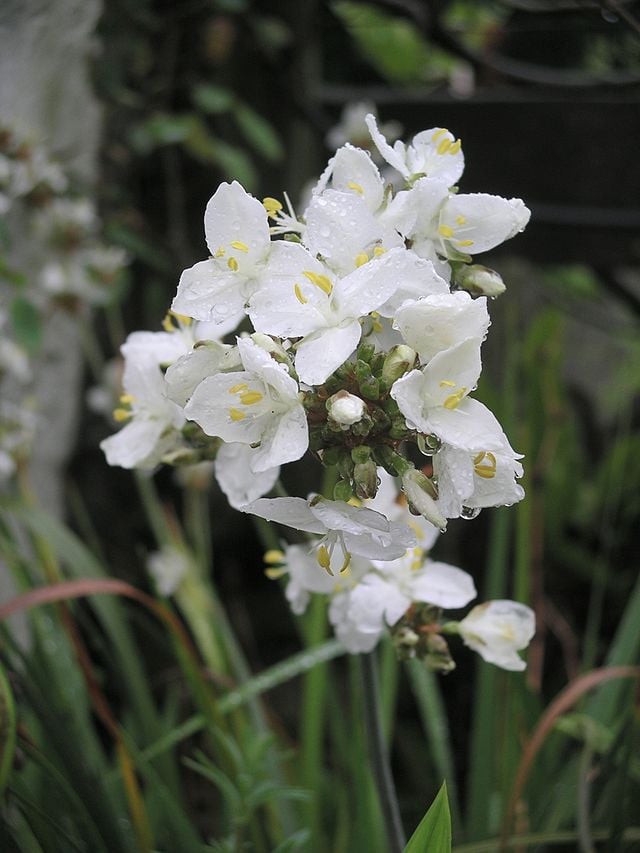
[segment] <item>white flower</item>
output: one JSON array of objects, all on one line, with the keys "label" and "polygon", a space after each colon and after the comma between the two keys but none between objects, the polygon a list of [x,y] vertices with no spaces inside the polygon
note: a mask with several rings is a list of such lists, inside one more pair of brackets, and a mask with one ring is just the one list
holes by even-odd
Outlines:
[{"label": "white flower", "polygon": [[411,144],[406,145],[401,141],[396,141],[392,148],[378,129],[374,115],[367,115],[366,120],[373,141],[383,158],[407,180],[411,180],[420,175],[431,177],[437,176],[451,186],[457,182],[464,169],[464,160],[460,140],[456,140],[450,132],[443,128],[434,128],[420,132],[412,140]]},{"label": "white flower", "polygon": [[147,568],[155,583],[158,593],[164,596],[169,596],[174,593],[189,570],[189,560],[185,552],[171,545],[164,545],[160,551],[149,554],[147,562]]},{"label": "white flower", "polygon": [[301,338],[296,345],[295,368],[302,382],[311,385],[323,383],[353,352],[361,339],[362,329],[359,319],[383,305],[395,292],[405,278],[413,279],[430,278],[430,274],[417,257],[397,247],[370,263],[366,263],[343,278],[334,278],[327,268],[309,257],[309,265],[297,281],[275,279],[266,287],[262,287],[251,300],[249,313],[256,329],[267,334]]},{"label": "white flower", "polygon": [[405,341],[418,352],[421,361],[424,365],[434,356],[468,338],[484,338],[490,323],[486,305],[486,298],[472,299],[467,292],[460,291],[449,294],[438,294],[425,297],[414,302],[407,303],[397,311],[393,326],[401,332]]},{"label": "white flower", "polygon": [[458,625],[459,632],[465,644],[481,655],[486,661],[508,670],[522,670],[526,668],[526,664],[516,652],[527,647],[535,632],[535,616],[532,610],[523,604],[507,600],[495,600],[476,606],[470,612]]},{"label": "white flower", "polygon": [[483,450],[472,452],[456,449],[445,444],[434,454],[433,461],[434,475],[438,484],[438,508],[448,518],[460,517],[464,507],[475,508],[510,505],[522,500],[525,490],[515,481],[523,475],[523,468],[518,459],[522,457],[513,451],[506,441],[501,450]]},{"label": "white flower", "polygon": [[[288,582],[286,587],[285,594],[294,613],[299,615],[305,612],[312,593],[331,595],[338,589],[343,581],[342,576],[339,581],[320,567],[316,559],[310,551],[308,546],[296,545],[285,546],[283,562],[288,574]],[[369,564],[355,557],[351,562],[349,580],[350,580],[357,565],[362,564],[365,572]]]},{"label": "white flower", "polygon": [[121,420],[131,419],[119,432],[101,442],[100,446],[105,453],[109,464],[129,468],[153,468],[176,442],[185,419],[181,409],[167,397],[164,377],[155,356],[142,350],[133,349],[126,351],[126,343],[122,349],[126,359],[123,381],[124,394],[122,400],[131,408],[115,410]]},{"label": "white flower", "polygon": [[[345,143],[351,143],[363,147],[371,144],[370,136],[365,119],[368,114],[376,115],[376,108],[372,102],[364,101],[357,101],[345,104],[338,124],[331,128],[325,140],[328,147],[334,150]],[[394,120],[381,125],[380,130],[388,139],[396,139],[402,131],[401,126]]]},{"label": "white flower", "polygon": [[221,437],[224,441],[261,445],[253,457],[252,471],[263,472],[282,464],[300,459],[308,447],[308,429],[305,411],[300,401],[298,385],[283,365],[279,364],[250,338],[239,338],[238,347],[245,371],[222,373],[205,378],[196,388],[185,408],[186,417],[197,422],[208,435]]},{"label": "white flower", "polygon": [[242,312],[248,299],[258,285],[267,267],[273,249],[287,256],[291,249],[302,248],[282,243],[271,243],[266,209],[259,201],[245,191],[235,180],[232,184],[222,183],[207,204],[204,220],[205,235],[211,258],[196,264],[182,273],[172,308],[176,313],[199,319],[222,323]]},{"label": "white flower", "polygon": [[417,544],[424,553],[432,548],[440,533],[439,529],[422,516],[415,516],[409,511],[406,497],[399,488],[395,479],[382,468],[378,468],[379,485],[375,498],[367,501],[366,506],[383,514],[390,520],[403,523],[409,526],[416,536]]},{"label": "white flower", "polygon": [[367,508],[355,507],[341,501],[328,500],[316,495],[308,500],[294,497],[286,498],[262,498],[242,508],[243,511],[287,526],[324,537],[316,544],[318,563],[328,570],[339,572],[349,565],[351,554],[379,560],[392,560],[404,555],[406,549],[415,545],[415,536],[406,525],[391,522],[381,514]]},{"label": "white flower", "polygon": [[466,396],[474,389],[481,371],[480,352],[481,339],[471,338],[434,356],[423,370],[414,370],[395,382],[390,393],[397,403],[410,429],[416,429],[425,434],[434,434],[444,442],[461,449],[478,452],[482,450],[501,450],[507,440],[492,413],[482,404]]},{"label": "white flower", "polygon": [[279,477],[280,467],[276,466],[256,473],[253,469],[254,459],[258,450],[246,444],[238,443],[224,443],[219,449],[216,456],[214,469],[217,482],[233,508],[239,509],[261,497],[272,489]]}]

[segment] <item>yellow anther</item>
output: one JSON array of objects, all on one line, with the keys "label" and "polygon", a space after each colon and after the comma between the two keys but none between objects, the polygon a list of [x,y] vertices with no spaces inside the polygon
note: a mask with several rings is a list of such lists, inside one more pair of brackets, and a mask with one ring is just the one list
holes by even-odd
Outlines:
[{"label": "yellow anther", "polygon": [[226,253],[224,247],[219,247],[214,253],[213,257],[216,258],[223,258]]},{"label": "yellow anther", "polygon": [[466,393],[467,389],[466,387],[461,387],[457,391],[450,395],[444,400],[443,405],[446,409],[451,410],[456,409],[464,398]]},{"label": "yellow anther", "polygon": [[439,384],[441,388],[450,387],[455,387],[456,383],[454,381],[450,380],[441,380]]},{"label": "yellow anther", "polygon": [[269,549],[264,553],[263,557],[263,561],[268,565],[278,565],[283,561],[285,556],[284,552],[278,549]]},{"label": "yellow anther", "polygon": [[356,267],[360,267],[369,261],[369,258],[366,252],[362,252],[357,254],[355,260]]},{"label": "yellow anther", "polygon": [[230,244],[232,248],[236,249],[236,250],[244,253],[248,253],[249,249],[248,245],[243,242],[239,241],[232,241]]},{"label": "yellow anther", "polygon": [[345,558],[342,565],[340,569],[340,574],[343,575],[348,574],[350,570],[351,558],[351,554],[347,552],[345,554]]},{"label": "yellow anther", "polygon": [[297,300],[302,304],[308,304],[308,299],[303,295],[300,284],[296,283],[294,286],[294,292]]},{"label": "yellow anther", "polygon": [[[417,540],[422,540],[425,538],[425,534],[424,530],[420,527],[421,526],[410,519],[408,523],[415,535]],[[416,549],[421,551],[423,549]]]},{"label": "yellow anther", "polygon": [[357,508],[361,507],[362,505],[362,500],[354,496],[352,496],[347,502],[348,504]]},{"label": "yellow anther", "polygon": [[436,142],[444,135],[448,133],[448,130],[445,128],[439,128],[439,129],[435,131],[432,137],[432,142]]},{"label": "yellow anther", "polygon": [[229,414],[232,421],[237,422],[244,420],[246,418],[246,414],[240,410],[232,406],[229,410]]},{"label": "yellow anther", "polygon": [[497,461],[494,453],[482,451],[473,458],[475,474],[484,479],[492,479],[495,477],[497,466]]},{"label": "yellow anther", "polygon": [[451,148],[453,144],[452,140],[448,138],[444,138],[438,145],[436,150],[439,155],[443,155],[447,153]]},{"label": "yellow anther", "polygon": [[270,197],[265,197],[262,202],[263,206],[264,206],[267,213],[270,217],[275,219],[278,213],[283,210],[283,205],[277,199]]},{"label": "yellow anther", "polygon": [[410,565],[410,567],[412,571],[416,571],[420,569],[422,565],[422,560],[420,559],[414,559]]},{"label": "yellow anther", "polygon": [[135,399],[133,395],[129,394],[122,394],[119,398],[120,403],[124,405],[130,405],[134,400]]},{"label": "yellow anther", "polygon": [[470,239],[466,239],[468,240],[461,240],[457,241],[457,245],[463,247],[469,247],[473,245],[474,241]]},{"label": "yellow anther", "polygon": [[445,238],[449,238],[453,236],[454,230],[451,226],[445,225],[443,224],[438,227],[438,232],[441,236]]},{"label": "yellow anther", "polygon": [[458,139],[456,141],[452,143],[451,147],[447,150],[450,155],[454,155],[456,154],[460,151],[461,147],[461,141],[462,140]]},{"label": "yellow anther", "polygon": [[331,568],[331,561],[330,554],[326,546],[322,545],[317,550],[316,558],[319,565],[326,571],[331,575],[333,575]]},{"label": "yellow anther", "polygon": [[276,580],[278,579],[287,573],[287,569],[283,567],[273,567],[267,568],[264,572],[268,579],[272,580]]},{"label": "yellow anther", "polygon": [[255,404],[259,402],[263,399],[263,395],[260,391],[250,390],[243,393],[241,393],[239,398],[241,403],[248,406]]},{"label": "yellow anther", "polygon": [[229,388],[229,393],[236,394],[247,390],[249,386],[245,383],[239,383]]},{"label": "yellow anther", "polygon": [[458,225],[464,225],[466,222],[466,218],[462,215],[458,215],[455,220]]},{"label": "yellow anther", "polygon": [[364,190],[362,186],[356,182],[350,181],[347,183],[347,187],[352,190],[353,190],[359,194],[362,195],[364,194]]},{"label": "yellow anther", "polygon": [[327,276],[310,271],[304,271],[304,275],[309,281],[322,290],[325,294],[330,295],[333,289],[333,285]]},{"label": "yellow anther", "polygon": [[383,331],[383,324],[378,320],[374,320],[372,324],[372,329],[377,333],[379,333]]},{"label": "yellow anther", "polygon": [[121,423],[127,420],[132,416],[132,412],[128,409],[120,408],[116,408],[113,412],[113,417],[116,422]]},{"label": "yellow anther", "polygon": [[376,257],[380,257],[384,254],[385,254],[387,250],[381,246],[376,246],[373,251],[373,255]]},{"label": "yellow anther", "polygon": [[237,260],[233,257],[232,257],[228,259],[227,264],[228,268],[232,270],[233,271],[237,271],[238,269],[238,264]]},{"label": "yellow anther", "polygon": [[176,328],[173,322],[173,318],[171,313],[167,313],[164,318],[162,322],[162,328],[167,332],[173,332]]}]

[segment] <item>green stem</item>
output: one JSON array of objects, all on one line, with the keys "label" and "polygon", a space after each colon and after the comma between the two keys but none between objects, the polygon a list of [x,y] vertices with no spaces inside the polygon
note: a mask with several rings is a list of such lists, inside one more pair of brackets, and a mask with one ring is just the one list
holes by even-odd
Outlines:
[{"label": "green stem", "polygon": [[390,853],[402,853],[406,842],[396,793],[383,729],[379,695],[379,683],[376,651],[359,655],[364,701],[364,713],[372,767],[387,834]]}]

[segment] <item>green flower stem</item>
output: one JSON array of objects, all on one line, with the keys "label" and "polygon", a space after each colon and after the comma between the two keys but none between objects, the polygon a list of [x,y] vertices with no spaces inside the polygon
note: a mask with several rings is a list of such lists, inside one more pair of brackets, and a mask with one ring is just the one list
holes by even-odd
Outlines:
[{"label": "green flower stem", "polygon": [[406,841],[390,765],[389,756],[382,724],[377,658],[375,651],[358,656],[362,678],[365,721],[369,745],[371,762],[387,835],[390,853],[403,853]]}]

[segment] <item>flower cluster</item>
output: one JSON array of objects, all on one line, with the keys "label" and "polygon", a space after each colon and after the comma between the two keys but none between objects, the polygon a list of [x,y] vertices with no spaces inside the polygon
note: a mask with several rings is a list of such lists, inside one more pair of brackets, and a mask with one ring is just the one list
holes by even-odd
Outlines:
[{"label": "flower cluster", "polygon": [[[162,333],[133,333],[124,346],[124,392],[114,417],[127,425],[102,443],[109,463],[129,467],[153,467],[162,461],[177,464],[213,459],[219,484],[234,507],[307,533],[313,544],[284,548],[280,570],[289,572],[288,595],[295,610],[302,610],[311,591],[331,595],[330,615],[337,633],[351,652],[373,648],[386,625],[394,628],[397,645],[445,669],[451,668],[442,633],[459,632],[467,644],[509,669],[524,665],[515,652],[529,641],[533,626],[529,609],[504,601],[460,622],[440,624],[440,609],[464,607],[475,595],[472,579],[459,569],[431,561],[408,518],[421,516],[434,529],[444,530],[449,518],[472,517],[484,507],[511,504],[523,498],[520,460],[491,411],[472,396],[481,372],[481,347],[490,323],[486,300],[505,289],[498,274],[473,262],[473,255],[492,249],[524,229],[530,214],[521,200],[457,191],[464,164],[461,142],[443,127],[419,132],[410,143],[389,145],[371,114],[366,118],[373,145],[396,177],[387,182],[368,152],[346,143],[331,157],[302,216],[273,197],[258,201],[237,182],[221,184],[207,205],[203,222],[209,257],[183,272]],[[335,474],[333,497],[264,497],[277,482],[280,467],[309,453]],[[390,476],[399,485],[405,505],[400,516],[377,505],[381,478]],[[240,327],[233,344],[222,340]]]}]

